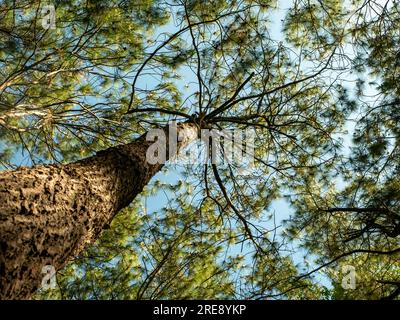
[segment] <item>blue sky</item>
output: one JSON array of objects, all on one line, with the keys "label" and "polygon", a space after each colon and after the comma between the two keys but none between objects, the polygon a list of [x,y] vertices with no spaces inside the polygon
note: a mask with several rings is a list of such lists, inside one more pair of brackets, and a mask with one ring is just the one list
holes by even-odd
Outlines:
[{"label": "blue sky", "polygon": [[[292,2],[290,1],[278,1],[278,7],[271,13],[270,18],[269,32],[272,39],[278,42],[283,40],[284,36],[281,29],[283,22]],[[277,226],[282,225],[282,222],[294,214],[294,210],[290,206],[288,202],[283,198],[274,200],[271,206],[265,216],[269,213],[275,212],[275,222]],[[164,207],[168,206],[168,201],[174,197],[172,193],[159,190],[156,195],[148,197],[145,201],[147,213],[154,213]],[[177,84],[181,91],[187,96],[198,89],[196,74],[187,68],[181,68],[178,72],[185,81],[178,81]],[[180,180],[185,180],[181,173],[182,167],[169,165],[167,163],[168,173],[161,172],[156,175],[152,181],[159,180],[165,183],[176,183]],[[293,249],[295,253],[291,255],[296,264],[304,265],[304,256],[306,252],[302,249],[296,248],[296,244],[293,244]],[[238,254],[242,254],[246,255],[248,249],[242,247],[239,245],[230,247],[229,253],[233,255]],[[137,85],[142,86],[152,86],[156,85],[153,78],[147,77],[142,77]],[[330,281],[321,273],[315,274],[317,281],[325,286],[330,287]],[[156,31],[161,32],[166,32],[173,33],[178,29],[172,24],[169,25]],[[310,263],[309,270],[311,270],[316,266],[312,261],[313,257],[309,255],[308,259]],[[250,266],[252,261],[251,255],[247,255],[244,263]],[[264,226],[268,229],[273,229],[273,221],[271,220]],[[350,143],[351,139],[347,139],[347,143]],[[283,227],[278,230],[282,231]]]}]

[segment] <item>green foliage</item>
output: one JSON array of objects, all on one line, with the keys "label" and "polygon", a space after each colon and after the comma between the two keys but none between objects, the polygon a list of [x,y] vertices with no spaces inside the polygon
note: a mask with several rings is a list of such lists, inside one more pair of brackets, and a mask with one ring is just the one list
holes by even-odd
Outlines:
[{"label": "green foliage", "polygon": [[[13,2],[2,3],[0,28],[3,40],[0,44],[0,90],[1,94],[0,119],[3,128],[8,130],[2,134],[2,140],[10,144],[17,144],[22,152],[27,152],[31,162],[52,161],[66,161],[87,155],[94,150],[132,138],[132,130],[136,131],[141,130],[137,125],[121,120],[124,100],[128,89],[123,75],[130,70],[142,55],[146,33],[150,33],[155,25],[163,24],[169,16],[155,3],[148,1],[125,1],[121,7],[116,0],[105,3],[100,1],[60,1],[55,4],[56,29],[43,29],[42,20],[45,14],[41,2],[19,1],[15,8]],[[138,23],[145,20],[146,24]]]},{"label": "green foliage", "polygon": [[[153,181],[141,197],[117,215],[98,240],[57,274],[58,286],[55,291],[38,293],[38,298],[91,299],[249,298],[268,299],[363,299],[398,298],[394,293],[399,286],[400,186],[400,167],[399,4],[395,2],[382,6],[379,2],[355,0],[350,3],[334,0],[313,1],[293,0],[281,24],[277,21],[283,1],[211,1],[190,0],[186,1],[56,1],[57,29],[42,29],[39,3],[18,1],[18,10],[25,14],[16,18],[11,3],[2,2],[0,8],[0,113],[1,165],[6,168],[15,165],[22,152],[27,152],[32,162],[71,161],[112,145],[129,141],[146,130],[177,120],[195,120],[204,127],[218,129],[253,129],[255,136],[255,169],[248,175],[241,175],[239,165],[214,166],[210,164],[175,168],[167,166],[181,181],[174,183],[165,178]],[[357,290],[343,290],[339,270],[346,265],[354,266],[357,274]],[[155,202],[164,196],[169,200],[165,207],[148,210],[147,200]],[[288,199],[292,207],[275,208],[276,200]]]}]

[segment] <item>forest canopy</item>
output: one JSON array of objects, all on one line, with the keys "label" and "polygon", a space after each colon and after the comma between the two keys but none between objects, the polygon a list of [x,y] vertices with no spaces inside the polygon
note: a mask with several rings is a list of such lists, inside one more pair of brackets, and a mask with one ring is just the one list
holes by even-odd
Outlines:
[{"label": "forest canopy", "polygon": [[[247,0],[134,0],[0,1],[0,165],[2,171],[48,164],[61,165],[100,154],[102,150],[130,143],[152,129],[162,128],[174,121],[209,129],[253,131],[254,165],[245,175],[238,164],[217,165],[211,162],[187,164],[166,164],[134,199],[109,221],[98,236],[56,273],[56,286],[36,291],[34,299],[400,299],[400,2],[392,0],[289,0],[285,1]],[[348,269],[355,278],[347,283]]]}]

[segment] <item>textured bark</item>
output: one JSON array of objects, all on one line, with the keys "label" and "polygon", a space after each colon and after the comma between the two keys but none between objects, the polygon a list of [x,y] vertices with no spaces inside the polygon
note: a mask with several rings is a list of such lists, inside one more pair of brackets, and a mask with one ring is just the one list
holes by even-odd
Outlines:
[{"label": "textured bark", "polygon": [[[58,271],[71,259],[81,252],[85,245],[96,240],[103,228],[108,225],[119,210],[127,206],[161,168],[163,164],[150,165],[146,160],[146,149],[154,142],[147,142],[144,135],[132,143],[104,150],[91,157],[65,165],[46,165],[0,172],[0,299],[27,299],[39,286],[43,278],[42,269],[45,265],[52,265]],[[178,124],[178,131],[187,138],[178,144],[178,149],[187,144],[193,137],[192,133],[197,130],[194,124]]]}]

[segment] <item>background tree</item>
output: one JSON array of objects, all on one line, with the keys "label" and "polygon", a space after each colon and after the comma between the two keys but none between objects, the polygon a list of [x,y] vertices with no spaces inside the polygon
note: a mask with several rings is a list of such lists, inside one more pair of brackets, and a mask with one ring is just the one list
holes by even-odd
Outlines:
[{"label": "background tree", "polygon": [[[363,298],[374,299],[385,298],[392,299],[398,297],[400,292],[399,271],[399,244],[400,228],[399,201],[399,116],[398,112],[399,92],[396,77],[398,73],[399,13],[399,4],[388,0],[380,3],[372,1],[357,2],[359,8],[347,19],[354,22],[348,30],[348,40],[354,47],[354,54],[348,54],[356,84],[354,96],[357,100],[342,99],[344,103],[358,106],[352,117],[353,125],[349,126],[353,132],[352,145],[348,153],[342,156],[341,165],[335,172],[340,175],[340,180],[334,179],[333,174],[328,179],[319,171],[303,180],[307,190],[304,197],[294,200],[294,204],[298,208],[297,215],[290,223],[293,235],[300,236],[305,247],[320,256],[320,264],[327,266],[325,270],[334,283],[333,298]],[[355,266],[357,273],[358,289],[347,291],[341,288],[337,272],[345,265]]]}]

